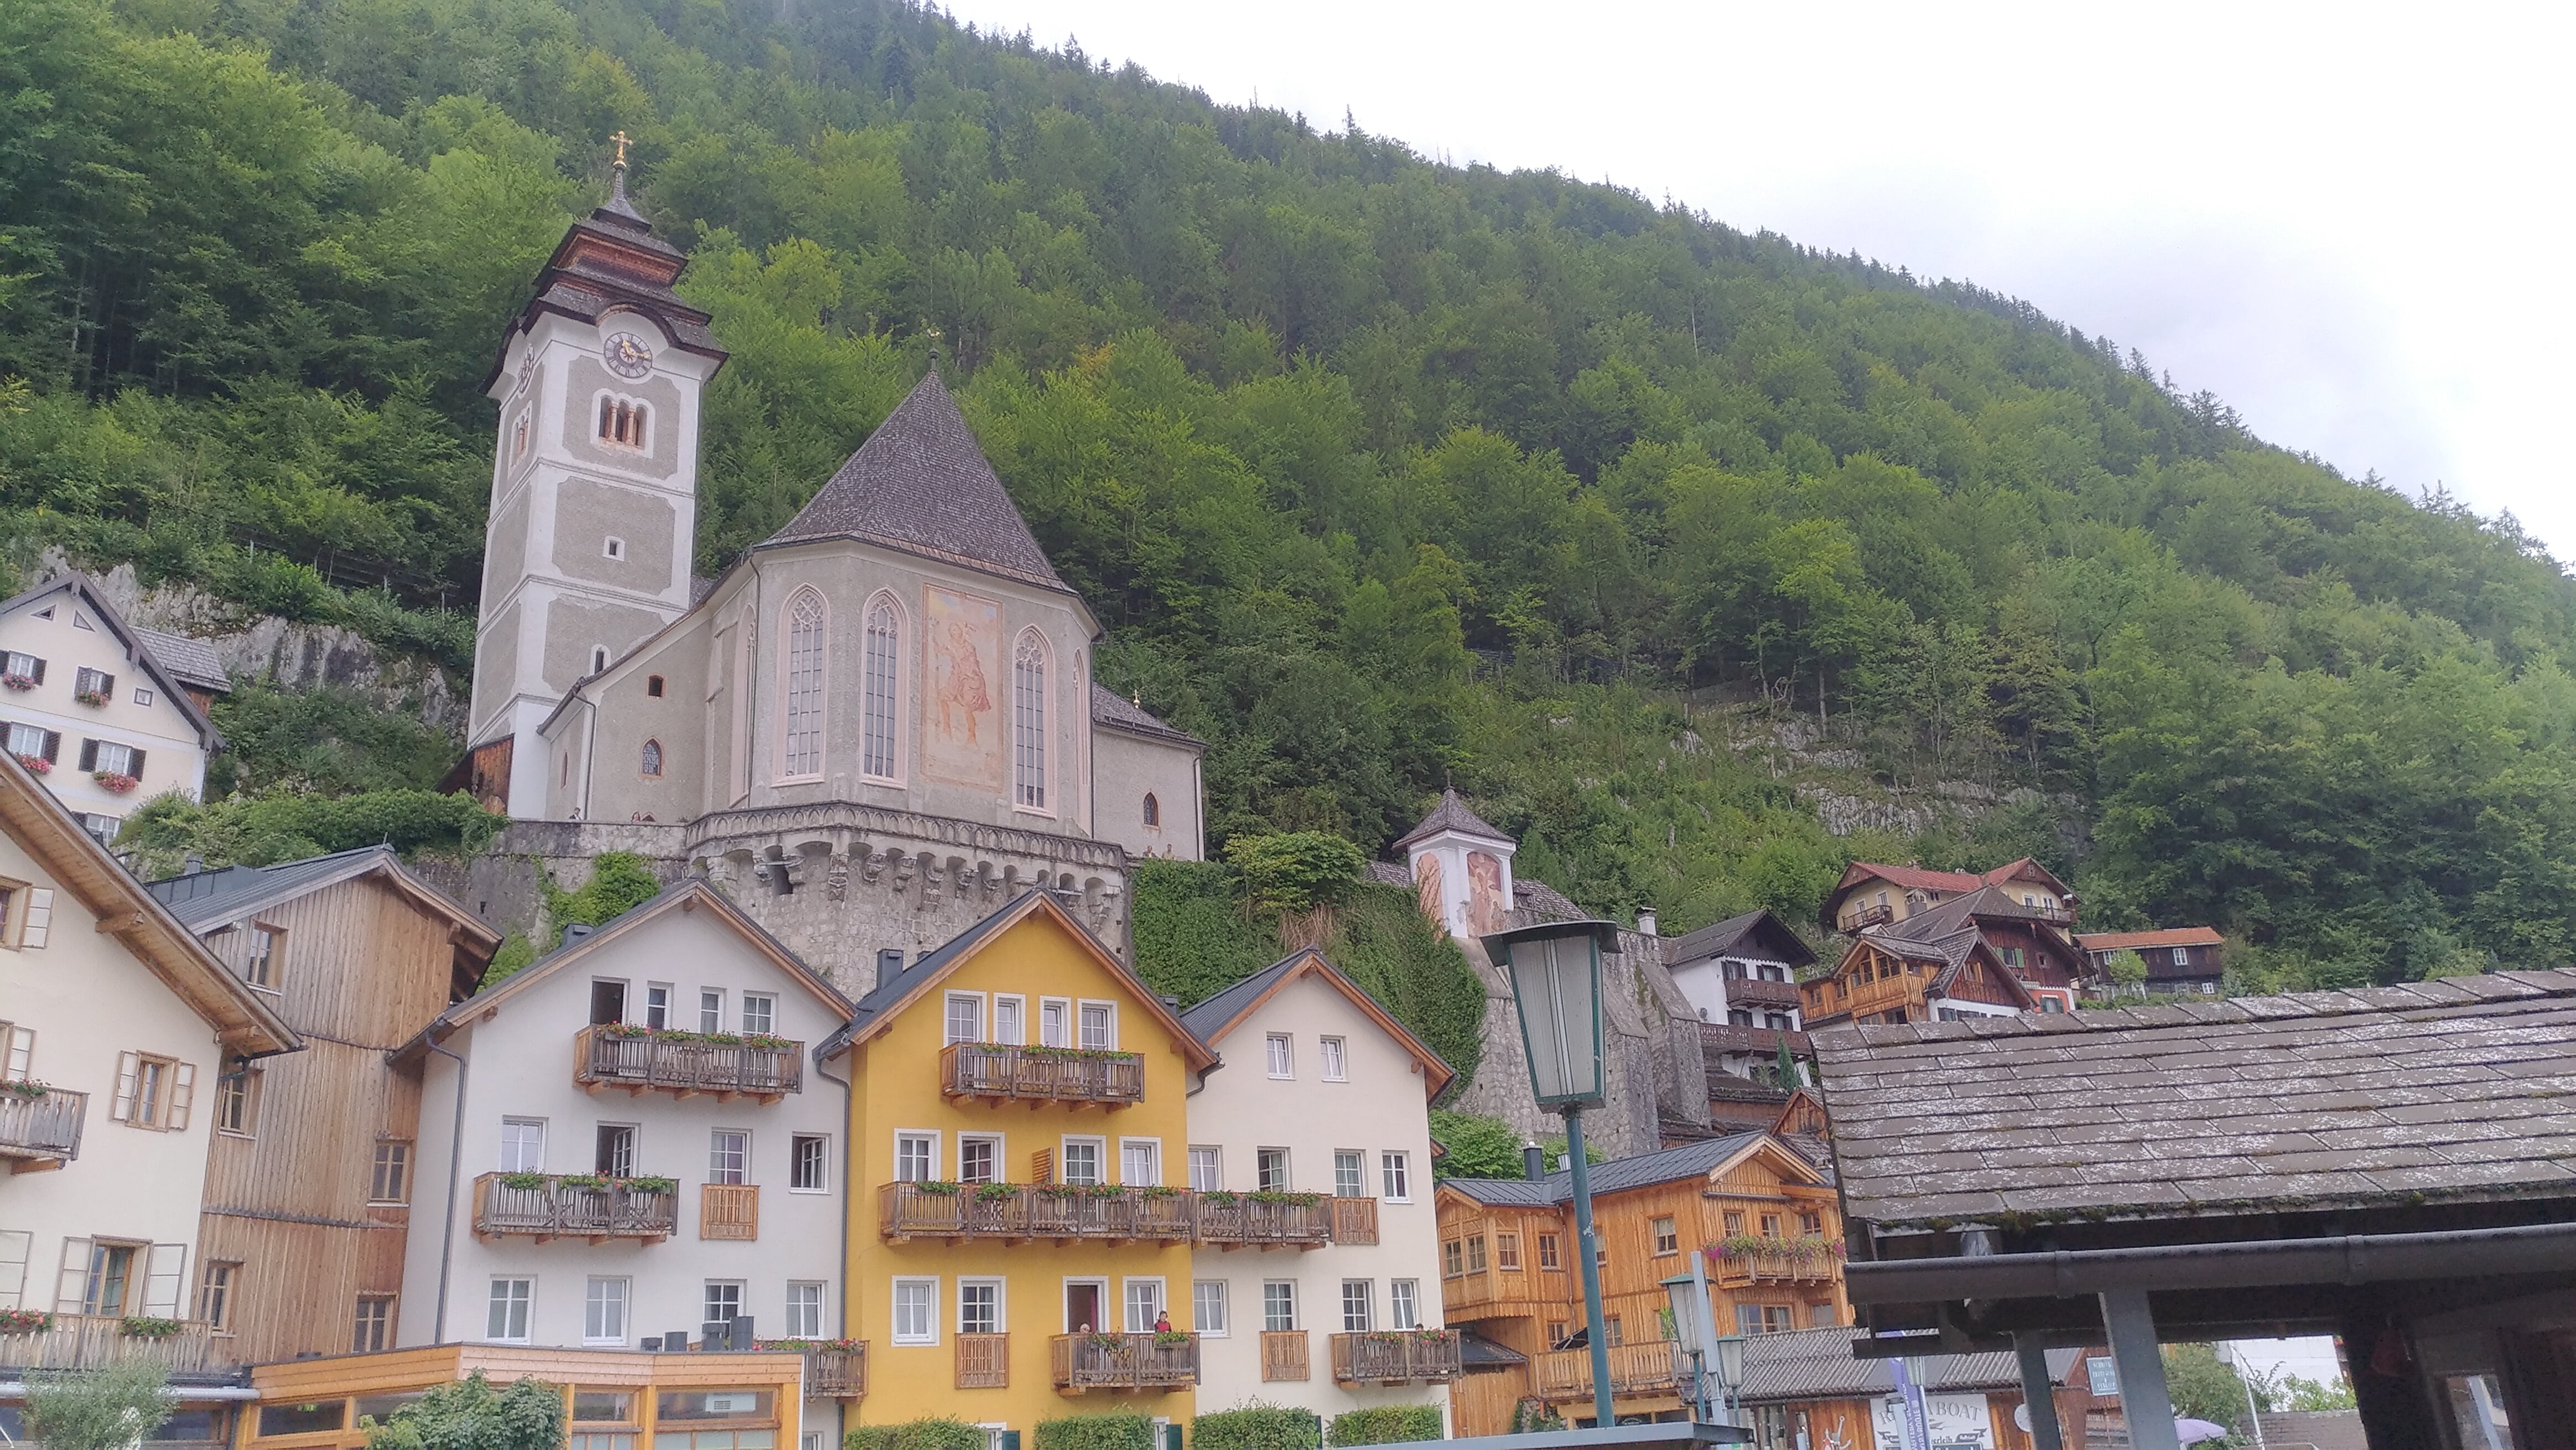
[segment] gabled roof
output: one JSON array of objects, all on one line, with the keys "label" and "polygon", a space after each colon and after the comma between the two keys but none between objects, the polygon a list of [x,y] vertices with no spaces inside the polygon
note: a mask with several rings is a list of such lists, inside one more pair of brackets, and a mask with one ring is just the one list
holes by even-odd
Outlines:
[{"label": "gabled roof", "polygon": [[1936,904],[1877,930],[1928,939],[1975,927],[1979,920],[2014,920],[2054,927],[2056,923],[2035,907],[2025,906],[2003,886],[1981,885],[1970,891]]},{"label": "gabled roof", "polygon": [[[1592,1166],[1589,1176],[1594,1196],[1661,1184],[1706,1177],[1767,1146],[1778,1151],[1782,1161],[1813,1183],[1822,1184],[1824,1178],[1811,1163],[1767,1132],[1750,1132],[1703,1140]],[[1536,1181],[1447,1179],[1439,1186],[1454,1189],[1479,1202],[1502,1205],[1541,1206],[1572,1201],[1572,1174],[1562,1169]]]},{"label": "gabled roof", "polygon": [[89,929],[79,918],[84,910],[102,933],[115,935],[146,967],[212,1027],[229,1052],[253,1056],[300,1050],[304,1042],[250,987],[208,952],[201,942],[70,816],[49,790],[5,752],[0,752],[0,828],[47,869],[57,888],[70,895],[82,911],[57,906],[52,931],[65,934]]},{"label": "gabled roof", "polygon": [[1057,575],[934,368],[904,399],[794,518],[767,541],[771,544],[846,537],[1059,592],[1072,593]]},{"label": "gabled roof", "polygon": [[2005,984],[2022,1011],[2038,1011],[2038,1003],[2016,972],[2011,971],[1972,925],[1928,941],[1903,934],[1922,914],[1890,927],[1865,929],[1854,941],[1834,970],[1833,977],[1843,976],[1865,948],[1873,948],[1905,960],[1931,964],[1937,968],[1926,990],[1929,996],[1946,996],[1970,961],[1982,959],[1988,978]]},{"label": "gabled roof", "polygon": [[[1886,1358],[1854,1358],[1854,1345],[1866,1332],[1845,1326],[1758,1334],[1744,1341],[1744,1379],[1738,1397],[1752,1403],[1875,1398],[1894,1393],[1893,1368]],[[1944,1392],[2019,1391],[2021,1383],[2017,1357],[2008,1351],[1967,1354],[1932,1354],[1912,1358],[1910,1374],[1924,1390]],[[2076,1349],[2045,1350],[2050,1379],[2062,1383],[2083,1352]]]},{"label": "gabled roof", "polygon": [[152,677],[161,694],[200,732],[203,748],[212,752],[223,742],[212,721],[182,686],[186,678],[166,664],[157,654],[151,641],[180,638],[139,629],[126,621],[87,575],[75,569],[0,602],[0,616],[6,616],[53,593],[68,592],[86,602],[103,629],[122,644],[136,665]]},{"label": "gabled roof", "polygon": [[1300,979],[1314,978],[1340,992],[1415,1058],[1424,1076],[1426,1097],[1436,1096],[1455,1075],[1441,1057],[1314,948],[1305,948],[1221,991],[1180,1015],[1184,1027],[1211,1048],[1280,991]]},{"label": "gabled roof", "polygon": [[2214,928],[2202,926],[2137,931],[2079,934],[2075,941],[2087,952],[2103,953],[2129,949],[2165,947],[2222,946],[2225,938]]},{"label": "gabled roof", "polygon": [[1517,845],[1514,839],[1482,819],[1468,808],[1454,787],[1446,787],[1437,805],[1417,826],[1393,843],[1392,849],[1404,850],[1414,843],[1445,831],[1491,840],[1507,846]]},{"label": "gabled roof", "polygon": [[216,650],[203,640],[137,626],[135,633],[147,643],[156,659],[181,683],[198,687],[212,693],[228,693],[231,688],[230,678]]},{"label": "gabled roof", "polygon": [[1205,750],[1206,743],[1168,724],[1143,709],[1140,704],[1120,697],[1095,680],[1091,685],[1090,716],[1095,727],[1113,729],[1143,737]]},{"label": "gabled roof", "polygon": [[1703,927],[1678,938],[1670,939],[1663,950],[1666,962],[1685,964],[1722,956],[1757,958],[1802,968],[1818,960],[1813,950],[1768,909],[1759,909]]},{"label": "gabled roof", "polygon": [[2029,856],[1982,873],[1940,871],[1927,868],[1852,861],[1825,900],[1828,916],[1850,890],[1877,879],[1902,889],[1957,894],[1972,892],[1983,886],[1998,886],[2019,879],[2034,879],[2051,886],[2062,899],[2073,899],[2072,889]]},{"label": "gabled roof", "polygon": [[709,910],[830,1010],[845,1016],[852,1005],[846,997],[702,877],[687,877],[588,933],[564,945],[500,982],[445,1010],[391,1056],[399,1062],[419,1056],[428,1044],[444,1040],[467,1021],[504,1005],[534,985],[670,913]]},{"label": "gabled roof", "polygon": [[500,934],[406,868],[390,845],[377,845],[265,867],[235,866],[191,873],[145,884],[145,888],[191,931],[201,935],[327,887],[367,877],[380,878],[386,886],[429,914],[446,919],[454,936],[476,961],[487,961],[500,944]]},{"label": "gabled roof", "polygon": [[1215,1065],[1217,1054],[1185,1025],[1154,989],[1137,976],[1045,890],[1033,887],[890,979],[882,980],[851,1007],[849,1024],[817,1046],[817,1057],[832,1055],[861,1044],[888,1027],[906,1007],[1011,928],[1033,916],[1045,916],[1067,931],[1100,965],[1127,984],[1136,1000],[1180,1043],[1186,1060],[1196,1070]]}]

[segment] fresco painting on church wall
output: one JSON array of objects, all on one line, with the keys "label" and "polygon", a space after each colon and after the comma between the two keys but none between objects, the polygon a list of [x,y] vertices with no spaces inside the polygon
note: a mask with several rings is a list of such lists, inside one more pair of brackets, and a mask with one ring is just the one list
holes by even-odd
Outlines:
[{"label": "fresco painting on church wall", "polygon": [[1508,925],[1509,904],[1504,898],[1502,883],[1502,865],[1500,859],[1488,852],[1472,851],[1468,853],[1468,916],[1470,932],[1479,937],[1504,930]]},{"label": "fresco painting on church wall", "polygon": [[924,774],[950,783],[1000,790],[1003,784],[1004,726],[998,707],[1001,690],[999,605],[992,601],[936,587],[926,587],[923,610],[929,688],[923,692],[922,759]]},{"label": "fresco painting on church wall", "polygon": [[1436,855],[1427,852],[1414,860],[1414,876],[1421,912],[1445,931],[1452,925],[1446,906],[1442,864]]}]

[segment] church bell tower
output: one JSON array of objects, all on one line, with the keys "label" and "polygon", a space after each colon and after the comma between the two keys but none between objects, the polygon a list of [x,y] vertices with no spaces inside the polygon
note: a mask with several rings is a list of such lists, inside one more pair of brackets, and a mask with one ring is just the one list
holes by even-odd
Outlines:
[{"label": "church bell tower", "polygon": [[611,198],[568,229],[503,343],[485,391],[500,404],[469,725],[478,794],[501,795],[514,819],[544,814],[544,752],[536,731],[570,689],[678,617],[690,605],[701,392],[727,358],[708,330],[710,318],[671,291],[687,259],[659,236],[626,196],[626,138],[620,132]]}]

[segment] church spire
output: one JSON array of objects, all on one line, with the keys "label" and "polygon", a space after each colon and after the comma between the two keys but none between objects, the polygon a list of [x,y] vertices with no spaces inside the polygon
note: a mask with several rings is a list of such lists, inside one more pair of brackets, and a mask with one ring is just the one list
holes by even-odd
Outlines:
[{"label": "church spire", "polygon": [[650,223],[628,197],[626,188],[628,172],[627,150],[633,139],[621,129],[608,138],[616,147],[612,168],[612,193],[608,201],[593,213],[593,219],[649,232]]}]

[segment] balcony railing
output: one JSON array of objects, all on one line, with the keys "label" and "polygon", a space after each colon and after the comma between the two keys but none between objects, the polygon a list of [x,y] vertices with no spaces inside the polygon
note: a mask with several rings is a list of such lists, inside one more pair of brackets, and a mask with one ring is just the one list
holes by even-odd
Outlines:
[{"label": "balcony railing", "polygon": [[1840,1277],[1843,1256],[1839,1242],[1779,1240],[1762,1241],[1762,1247],[1746,1248],[1742,1239],[1711,1247],[1710,1260],[1718,1277],[1725,1282],[1829,1282]]},{"label": "balcony railing", "polygon": [[1008,1383],[1008,1333],[962,1333],[955,1335],[954,1384],[957,1389],[984,1388],[1006,1388]]},{"label": "balcony railing", "polygon": [[1855,933],[1869,926],[1885,923],[1894,920],[1893,907],[1883,904],[1870,904],[1859,908],[1850,916],[1847,930]]},{"label": "balcony railing", "polygon": [[708,1093],[726,1101],[746,1095],[767,1103],[801,1089],[804,1043],[771,1038],[728,1038],[610,1024],[592,1024],[578,1033],[574,1080],[588,1091],[617,1086],[637,1095],[648,1090],[671,1092],[681,1099]]},{"label": "balcony railing", "polygon": [[653,1243],[672,1236],[677,1226],[676,1188],[616,1180],[567,1180],[562,1176],[494,1172],[478,1176],[474,1185],[474,1230],[478,1237],[526,1236],[542,1241],[562,1237],[582,1237],[596,1243],[625,1237]]},{"label": "balcony railing", "polygon": [[941,1058],[942,1090],[947,1097],[1102,1105],[1113,1109],[1142,1101],[1144,1090],[1143,1056],[1136,1053],[1085,1051],[974,1043],[954,1043],[943,1049]]},{"label": "balcony railing", "polygon": [[1372,1197],[1337,1197],[1331,1200],[1331,1237],[1333,1242],[1348,1245],[1373,1245],[1378,1243],[1378,1201]]},{"label": "balcony railing", "polygon": [[843,1399],[862,1399],[867,1391],[866,1345],[862,1342],[843,1347],[803,1349],[805,1393],[812,1397]]},{"label": "balcony railing", "polygon": [[757,1241],[759,1232],[759,1186],[754,1184],[710,1184],[701,1184],[700,1235],[701,1240]]},{"label": "balcony railing", "polygon": [[1300,1382],[1310,1379],[1309,1338],[1306,1330],[1265,1331],[1260,1332],[1259,1351],[1262,1379],[1266,1382]]},{"label": "balcony railing", "polygon": [[[1674,1390],[1673,1342],[1659,1341],[1607,1348],[1613,1395],[1662,1394]],[[1579,1348],[1544,1352],[1533,1361],[1533,1383],[1537,1394],[1550,1401],[1588,1398],[1594,1392],[1590,1349]]]},{"label": "balcony railing", "polygon": [[1462,1374],[1462,1350],[1460,1336],[1453,1330],[1334,1333],[1332,1337],[1333,1379],[1344,1384],[1372,1383],[1397,1384],[1408,1382],[1446,1383]]},{"label": "balcony railing", "polygon": [[1199,1341],[1193,1333],[1146,1333],[1128,1334],[1089,1333],[1054,1336],[1051,1342],[1051,1365],[1054,1388],[1071,1394],[1095,1390],[1160,1390],[1191,1387],[1198,1382],[1200,1370]]},{"label": "balcony railing", "polygon": [[1261,1201],[1247,1194],[1203,1193],[1198,1196],[1197,1242],[1222,1247],[1317,1247],[1333,1242],[1331,1198],[1296,1195],[1273,1201]]},{"label": "balcony railing", "polygon": [[1356,1233],[1364,1229],[1367,1236],[1341,1242],[1376,1243],[1374,1200],[1337,1200],[1318,1195],[1293,1195],[1278,1201],[1258,1201],[1246,1194],[1192,1192],[1173,1188],[1088,1185],[965,1184],[903,1182],[880,1187],[880,1232],[890,1240],[925,1238],[1019,1242],[1035,1240],[1194,1243],[1230,1248],[1276,1246],[1311,1248],[1336,1241],[1336,1205],[1359,1203],[1371,1211],[1348,1220]]},{"label": "balcony railing", "polygon": [[15,1090],[16,1084],[0,1085],[0,1158],[39,1163],[63,1163],[77,1158],[88,1099],[87,1093],[57,1088],[42,1089],[42,1096],[28,1097]]},{"label": "balcony railing", "polygon": [[179,1320],[175,1331],[167,1334],[128,1333],[128,1324],[161,1324],[169,1321],[129,1320],[119,1316],[51,1314],[42,1326],[18,1332],[0,1332],[0,1370],[14,1374],[31,1370],[71,1370],[103,1367],[129,1356],[149,1358],[163,1364],[174,1374],[225,1373],[237,1367],[228,1339],[216,1340],[208,1323]]}]

